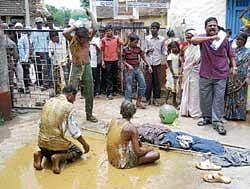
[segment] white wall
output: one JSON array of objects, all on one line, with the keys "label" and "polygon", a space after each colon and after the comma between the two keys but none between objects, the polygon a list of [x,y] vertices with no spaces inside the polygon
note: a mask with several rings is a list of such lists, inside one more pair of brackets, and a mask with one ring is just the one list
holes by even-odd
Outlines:
[{"label": "white wall", "polygon": [[204,32],[204,21],[209,17],[216,17],[220,26],[225,27],[226,23],[226,0],[171,0],[170,7],[168,11],[168,26],[174,28],[180,26],[181,22],[182,22],[183,18],[185,18],[186,26],[186,28],[192,27],[196,29],[198,33],[200,33]]}]

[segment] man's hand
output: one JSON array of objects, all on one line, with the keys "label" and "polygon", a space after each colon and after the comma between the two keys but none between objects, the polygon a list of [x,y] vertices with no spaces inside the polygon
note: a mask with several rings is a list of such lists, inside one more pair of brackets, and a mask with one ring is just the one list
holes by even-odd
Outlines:
[{"label": "man's hand", "polygon": [[83,145],[84,151],[85,154],[89,152],[89,145],[87,143]]},{"label": "man's hand", "polygon": [[212,40],[216,40],[216,41],[220,40],[219,36],[217,35],[212,35],[214,36],[210,36],[211,41]]},{"label": "man's hand", "polygon": [[153,71],[151,66],[150,64],[148,68],[149,72],[150,73],[154,72]]},{"label": "man's hand", "polygon": [[127,67],[129,71],[133,71],[134,70],[133,66],[129,65],[130,64],[126,64]]},{"label": "man's hand", "polygon": [[237,69],[232,68],[232,75],[234,79],[237,75]]},{"label": "man's hand", "polygon": [[102,63],[102,67],[105,68],[106,68],[104,60]]},{"label": "man's hand", "polygon": [[247,85],[250,85],[250,80],[247,78],[246,77],[245,82]]}]

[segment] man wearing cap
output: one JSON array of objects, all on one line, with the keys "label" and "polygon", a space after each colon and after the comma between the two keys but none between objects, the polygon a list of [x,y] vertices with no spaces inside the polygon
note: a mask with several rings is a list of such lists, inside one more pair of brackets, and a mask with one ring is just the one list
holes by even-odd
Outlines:
[{"label": "man wearing cap", "polygon": [[[49,32],[44,32],[38,31],[40,32],[33,32],[31,35],[31,39],[33,47],[34,56],[35,56],[37,66],[38,84],[38,85],[42,87],[42,89],[47,89],[49,86],[49,82],[47,81],[45,82],[44,80],[49,80],[51,77],[51,67],[50,63],[48,50],[49,42]],[[36,28],[35,26],[34,30],[43,30],[46,28],[43,28],[43,20],[41,17],[37,17],[35,20]]]},{"label": "man wearing cap", "polygon": [[[29,42],[27,34],[23,33],[24,32],[17,31],[17,44],[19,56],[19,61],[21,64],[23,71],[23,73],[19,73],[23,75],[24,86],[25,88],[25,93],[30,93],[28,85],[30,79],[29,78],[29,68],[30,66],[28,61],[29,57]],[[15,29],[23,29],[23,25],[20,23],[16,23],[15,25]]]}]

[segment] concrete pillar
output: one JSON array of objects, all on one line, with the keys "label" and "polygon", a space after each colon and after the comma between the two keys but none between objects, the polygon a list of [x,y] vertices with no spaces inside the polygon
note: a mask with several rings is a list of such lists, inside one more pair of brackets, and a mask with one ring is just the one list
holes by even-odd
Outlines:
[{"label": "concrete pillar", "polygon": [[6,120],[10,119],[11,117],[11,94],[9,88],[9,83],[8,66],[6,48],[6,39],[2,30],[0,28],[0,117],[5,119]]}]

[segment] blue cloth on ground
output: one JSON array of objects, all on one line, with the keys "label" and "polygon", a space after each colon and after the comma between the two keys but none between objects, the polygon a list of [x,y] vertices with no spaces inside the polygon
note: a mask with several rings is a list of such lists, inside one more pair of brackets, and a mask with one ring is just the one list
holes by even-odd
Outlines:
[{"label": "blue cloth on ground", "polygon": [[210,140],[191,135],[183,132],[166,132],[168,133],[164,133],[164,135],[160,142],[160,145],[165,145],[169,143],[171,147],[178,148],[183,148],[181,144],[180,143],[180,139],[179,141],[178,136],[188,136],[192,137],[192,141],[190,144],[190,149],[194,151],[201,152],[205,153],[210,152],[213,154],[219,155],[224,154],[224,146],[220,143],[214,140]]}]

